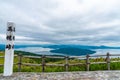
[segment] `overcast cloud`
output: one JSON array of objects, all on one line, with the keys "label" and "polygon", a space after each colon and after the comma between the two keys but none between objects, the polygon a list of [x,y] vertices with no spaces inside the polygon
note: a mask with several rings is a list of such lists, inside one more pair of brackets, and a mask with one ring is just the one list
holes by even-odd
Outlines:
[{"label": "overcast cloud", "polygon": [[6,28],[6,24],[9,20],[10,21],[14,22],[16,25],[16,44],[71,44],[92,45],[101,45],[116,46],[120,46],[120,0],[0,0],[0,43],[5,43]]}]

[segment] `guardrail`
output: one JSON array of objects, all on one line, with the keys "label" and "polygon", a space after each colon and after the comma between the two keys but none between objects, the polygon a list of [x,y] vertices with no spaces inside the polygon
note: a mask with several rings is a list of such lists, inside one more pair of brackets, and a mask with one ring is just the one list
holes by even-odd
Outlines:
[{"label": "guardrail", "polygon": [[[86,67],[86,71],[89,71],[90,69],[90,65],[93,64],[107,64],[107,70],[110,70],[110,63],[119,62],[120,62],[120,60],[116,61],[111,61],[111,58],[109,57],[114,56],[120,56],[120,54],[111,54],[107,53],[106,55],[93,55],[79,56],[49,56],[45,55],[39,56],[27,56],[19,54],[20,55],[18,55],[14,57],[18,57],[18,63],[14,63],[14,65],[18,65],[18,71],[20,72],[22,68],[20,68],[24,65],[25,66],[42,66],[42,72],[46,71],[45,70],[45,66],[61,66],[65,67],[65,71],[68,71],[69,70],[69,66],[76,66],[85,65]],[[47,58],[50,58],[63,59],[65,60],[65,64],[50,64],[46,63],[45,59]],[[22,62],[22,58],[35,58],[36,60],[36,58],[40,59],[41,57],[41,63],[39,64],[28,63],[24,63]],[[79,63],[71,64],[69,63],[69,59],[74,59],[75,58],[80,59],[84,59],[85,61],[85,63]],[[98,58],[99,57],[104,57],[105,58],[104,62],[90,62],[90,58]],[[4,58],[4,56],[0,56],[0,58]],[[3,66],[3,64],[0,64],[0,66]]]}]

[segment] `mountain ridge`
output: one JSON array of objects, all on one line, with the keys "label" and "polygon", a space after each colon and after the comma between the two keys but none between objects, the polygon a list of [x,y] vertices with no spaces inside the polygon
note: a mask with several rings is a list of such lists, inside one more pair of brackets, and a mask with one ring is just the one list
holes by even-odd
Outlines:
[{"label": "mountain ridge", "polygon": [[[66,48],[70,47],[75,48],[88,49],[120,49],[120,47],[115,47],[100,45],[102,46],[96,46],[82,45],[67,45],[59,44],[57,45],[15,45],[15,49],[21,48],[32,47],[37,47],[50,48],[54,49],[59,48]],[[5,49],[5,45],[1,44],[0,45],[0,49],[3,50]]]}]

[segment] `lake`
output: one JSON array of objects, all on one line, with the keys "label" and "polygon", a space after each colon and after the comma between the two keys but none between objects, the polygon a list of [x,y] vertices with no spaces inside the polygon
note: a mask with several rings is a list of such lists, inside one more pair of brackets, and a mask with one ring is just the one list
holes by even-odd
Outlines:
[{"label": "lake", "polygon": [[[49,51],[53,49],[49,48],[37,47],[36,47],[28,47],[24,48],[19,48],[15,50],[18,50],[23,51],[30,52],[38,54],[51,55],[63,55],[65,54],[56,53],[52,53]],[[97,52],[95,53],[90,55],[103,55],[107,53],[108,52],[111,54],[120,54],[120,49],[94,49],[92,50]],[[75,54],[74,56],[76,56]]]},{"label": "lake", "polygon": [[120,54],[120,49],[93,49],[97,52],[93,55],[102,54],[102,55],[108,53],[109,52],[111,54]]}]

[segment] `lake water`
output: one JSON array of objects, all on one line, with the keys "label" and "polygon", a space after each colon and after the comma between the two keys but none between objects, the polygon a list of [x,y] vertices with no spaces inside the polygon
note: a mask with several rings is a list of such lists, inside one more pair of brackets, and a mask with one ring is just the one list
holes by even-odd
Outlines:
[{"label": "lake water", "polygon": [[[50,50],[52,49],[48,48],[36,47],[28,47],[24,48],[20,48],[15,50],[27,51],[25,52],[30,52],[38,54],[51,55],[65,55],[63,54],[55,53],[51,53]],[[92,50],[97,52],[93,54],[90,55],[103,55],[107,53],[108,52],[111,54],[120,54],[120,49],[94,49]],[[76,56],[76,55],[75,54],[75,56]]]},{"label": "lake water", "polygon": [[93,55],[98,54],[102,54],[103,55],[109,52],[111,54],[120,54],[120,49],[95,49],[96,53]]},{"label": "lake water", "polygon": [[[105,55],[109,52],[111,54],[120,54],[120,49],[96,49],[95,51],[97,52],[91,55]],[[116,57],[120,57],[120,56],[110,56],[111,58]]]},{"label": "lake water", "polygon": [[49,51],[53,49],[49,48],[45,48],[41,47],[25,47],[27,48],[24,48],[14,49],[17,50],[28,52],[31,52],[37,54],[52,55],[65,55],[63,54],[56,53],[52,53]]}]

